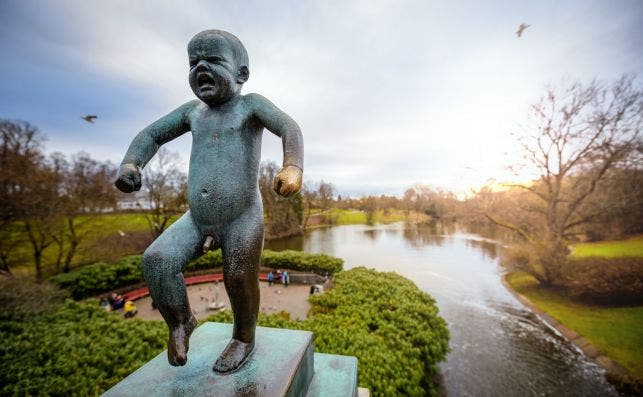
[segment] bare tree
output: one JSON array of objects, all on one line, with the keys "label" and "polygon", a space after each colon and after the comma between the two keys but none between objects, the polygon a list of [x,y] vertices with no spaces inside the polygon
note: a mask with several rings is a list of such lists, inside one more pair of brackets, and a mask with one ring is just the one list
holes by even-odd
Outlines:
[{"label": "bare tree", "polygon": [[332,204],[334,196],[335,191],[334,187],[331,183],[325,182],[323,180],[319,183],[318,190],[319,204],[322,211],[324,211],[330,208]]},{"label": "bare tree", "polygon": [[[0,152],[0,215],[4,226],[15,230],[17,224],[21,225],[26,238],[31,245],[37,280],[42,279],[43,269],[42,259],[44,250],[52,244],[52,231],[57,222],[58,188],[60,179],[54,167],[46,162],[42,150],[43,136],[35,126],[23,121],[0,120],[1,145]],[[11,249],[16,243],[14,238],[1,241],[3,255],[9,258],[11,254]],[[4,266],[9,266],[8,261],[4,261]]]},{"label": "bare tree", "polygon": [[187,176],[178,168],[179,158],[178,154],[163,147],[160,148],[155,157],[145,168],[143,174],[144,187],[146,192],[150,209],[146,214],[146,218],[151,232],[154,238],[158,237],[169,225],[170,218],[177,213],[185,210],[187,206]]},{"label": "bare tree", "polygon": [[24,185],[28,183],[28,174],[43,161],[42,144],[44,138],[36,127],[26,122],[0,119],[0,205],[0,217],[3,221],[18,219],[23,211],[20,200],[24,192]]},{"label": "bare tree", "polygon": [[363,198],[363,204],[362,206],[365,213],[366,217],[367,224],[371,225],[374,224],[375,218],[375,214],[378,208],[378,199],[373,196],[368,196]]},{"label": "bare tree", "polygon": [[302,225],[302,229],[306,229],[309,220],[311,215],[312,210],[318,197],[318,192],[307,184],[306,184],[302,190],[302,193],[305,210],[303,216]]},{"label": "bare tree", "polygon": [[432,210],[434,213],[436,204],[435,199],[437,195],[429,186],[420,184],[415,184],[407,189],[404,194],[403,198],[407,212],[407,217],[411,210],[415,212],[416,217],[415,222],[420,223],[420,214],[428,215],[432,215]]},{"label": "bare tree", "polygon": [[629,235],[643,233],[643,164],[639,161],[637,165],[634,162],[616,167],[606,173],[604,179],[594,192],[582,206],[581,212],[587,214],[599,214],[580,227],[577,232],[592,240],[613,239],[618,239]]},{"label": "bare tree", "polygon": [[55,236],[60,232],[62,211],[60,196],[60,189],[62,176],[55,164],[44,162],[30,170],[27,183],[23,187],[23,193],[20,198],[22,210],[21,219],[28,240],[31,244],[37,280],[42,280],[44,268],[43,253],[48,247],[56,241]]},{"label": "bare tree", "polygon": [[266,238],[274,238],[291,236],[301,234],[302,230],[301,224],[303,220],[303,204],[302,195],[299,193],[289,197],[282,197],[275,192],[273,185],[274,178],[280,168],[273,162],[263,162],[260,167],[259,176],[259,186],[263,203],[265,223],[265,232]]},{"label": "bare tree", "polygon": [[21,230],[18,223],[14,220],[2,220],[0,223],[0,274],[11,275],[11,267],[16,263],[16,249],[22,242],[22,237]]},{"label": "bare tree", "polygon": [[517,232],[535,248],[541,270],[534,275],[544,284],[554,283],[559,277],[567,255],[566,241],[579,226],[589,222],[601,214],[591,211],[583,211],[583,206],[604,180],[608,171],[637,156],[640,163],[640,131],[643,120],[643,93],[633,77],[625,76],[608,85],[595,81],[588,84],[575,83],[563,90],[549,89],[541,100],[532,107],[531,124],[519,138],[525,161],[516,169],[533,171],[539,176],[533,183],[514,185],[537,198],[537,203],[529,209],[542,220],[543,228],[530,231],[513,223],[496,213],[487,212],[486,216],[493,222]]},{"label": "bare tree", "polygon": [[104,209],[115,206],[116,194],[111,181],[116,168],[109,162],[100,162],[91,158],[87,153],[81,152],[71,157],[71,163],[63,159],[59,160],[63,175],[61,189],[62,210],[64,217],[62,244],[58,241],[61,237],[57,237],[57,243],[59,247],[59,253],[64,253],[64,258],[57,259],[57,267],[63,259],[63,272],[68,272],[80,245],[85,238],[92,230],[88,225],[91,219],[90,215],[95,214]]},{"label": "bare tree", "polygon": [[1,272],[11,274],[10,268],[15,257],[14,252],[20,241],[20,231],[22,227],[19,222],[24,211],[21,205],[20,197],[24,189],[23,185],[27,182],[26,174],[34,165],[42,159],[41,145],[43,138],[37,128],[25,122],[2,119],[0,123],[0,223],[1,230],[0,245]]}]

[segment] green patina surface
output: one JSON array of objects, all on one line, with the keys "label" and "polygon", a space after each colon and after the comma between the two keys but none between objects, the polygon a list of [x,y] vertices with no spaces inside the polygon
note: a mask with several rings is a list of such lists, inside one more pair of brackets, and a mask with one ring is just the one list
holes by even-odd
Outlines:
[{"label": "green patina surface", "polygon": [[315,374],[308,390],[307,397],[340,396],[352,396],[356,395],[357,389],[357,370],[358,360],[354,357],[319,353],[315,353],[314,358]]},{"label": "green patina surface", "polygon": [[314,378],[313,367],[312,334],[306,331],[300,331],[262,327],[257,327],[255,351],[241,369],[231,374],[221,375],[212,371],[212,365],[225,346],[232,333],[232,326],[228,324],[208,322],[197,328],[191,338],[187,364],[183,367],[173,367],[168,364],[165,350],[104,394],[105,397],[150,395],[157,396],[248,396],[252,395],[273,396],[355,396],[357,384],[357,360],[353,357],[322,354],[314,354]]}]

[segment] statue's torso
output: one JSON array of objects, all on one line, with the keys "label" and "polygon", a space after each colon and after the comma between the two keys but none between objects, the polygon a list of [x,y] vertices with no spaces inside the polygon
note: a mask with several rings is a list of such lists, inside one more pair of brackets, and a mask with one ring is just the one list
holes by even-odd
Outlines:
[{"label": "statue's torso", "polygon": [[255,119],[243,102],[243,97],[233,102],[223,105],[219,108],[211,108],[201,102],[190,112],[189,117],[193,138],[188,179],[188,202],[194,220],[202,226],[224,227],[250,207],[258,205],[262,206],[258,186],[258,173],[261,154],[262,125]]}]

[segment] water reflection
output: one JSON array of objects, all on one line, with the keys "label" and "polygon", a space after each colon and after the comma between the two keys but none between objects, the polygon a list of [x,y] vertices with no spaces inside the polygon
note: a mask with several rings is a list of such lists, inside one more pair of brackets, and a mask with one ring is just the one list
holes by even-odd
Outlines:
[{"label": "water reflection", "polygon": [[378,236],[382,233],[382,230],[374,229],[368,229],[370,230],[365,230],[363,231],[364,235],[372,240],[376,240]]},{"label": "water reflection", "polygon": [[408,244],[412,247],[416,248],[431,245],[442,246],[446,237],[442,234],[438,234],[435,227],[423,227],[411,226],[402,230],[402,235]]},{"label": "water reflection", "polygon": [[499,254],[498,249],[499,251],[499,245],[498,243],[486,240],[480,240],[468,239],[464,240],[466,245],[470,247],[478,248],[482,251],[486,258],[492,260],[496,260]]},{"label": "water reflection", "polygon": [[268,241],[264,243],[264,248],[276,251],[291,250],[298,250],[300,251],[304,249],[304,236],[293,236],[295,237],[282,238]]},{"label": "water reflection", "polygon": [[272,249],[301,249],[311,252],[322,252],[344,258],[346,268],[363,265],[385,271],[395,271],[414,281],[420,288],[430,293],[437,301],[441,314],[448,322],[451,334],[451,353],[441,366],[447,394],[455,396],[524,396],[534,395],[571,396],[606,396],[617,395],[614,389],[606,383],[600,369],[584,357],[571,345],[541,322],[502,286],[500,269],[497,262],[499,251],[498,245],[488,237],[498,234],[493,232],[484,237],[453,225],[436,225],[429,227],[412,227],[402,224],[372,226],[358,225],[342,226],[315,230],[303,237],[270,242],[265,247]]}]

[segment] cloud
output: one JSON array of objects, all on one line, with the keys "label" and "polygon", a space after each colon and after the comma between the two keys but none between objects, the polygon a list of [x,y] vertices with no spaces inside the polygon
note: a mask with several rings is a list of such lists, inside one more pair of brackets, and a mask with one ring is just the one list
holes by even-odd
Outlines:
[{"label": "cloud", "polygon": [[[643,5],[634,1],[611,4],[580,1],[561,4],[470,3],[393,1],[315,2],[192,2],[146,1],[3,3],[0,18],[0,56],[7,60],[0,68],[0,83],[9,89],[0,94],[1,117],[23,117],[39,125],[50,136],[48,148],[70,153],[79,149],[118,162],[134,134],[152,121],[193,97],[187,82],[186,42],[198,31],[210,28],[226,29],[240,37],[249,51],[251,76],[243,91],[262,93],[298,121],[305,135],[307,180],[331,180],[343,193],[400,193],[414,181],[440,185],[462,192],[490,177],[504,177],[503,166],[513,159],[502,154],[513,150],[509,132],[515,132],[526,115],[527,106],[538,98],[545,83],[557,84],[566,79],[612,78],[622,73],[642,72]],[[281,143],[268,133],[264,139],[264,158],[281,162]],[[189,135],[169,145],[187,159],[190,143]],[[91,126],[80,123],[77,117],[84,112],[99,112],[98,122]],[[532,25],[519,40],[513,32],[522,21]]]}]

